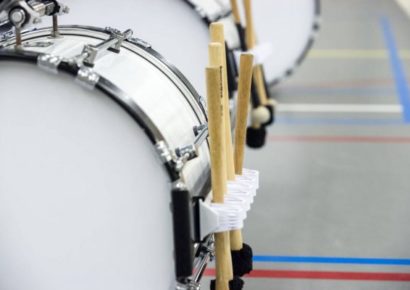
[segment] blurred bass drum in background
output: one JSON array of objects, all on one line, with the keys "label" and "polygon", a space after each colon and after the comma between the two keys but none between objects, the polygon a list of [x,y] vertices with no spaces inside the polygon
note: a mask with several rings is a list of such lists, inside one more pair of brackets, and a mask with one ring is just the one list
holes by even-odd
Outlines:
[{"label": "blurred bass drum in background", "polygon": [[320,21],[321,5],[320,0],[253,0],[253,8],[255,27],[259,43],[271,43],[273,47],[273,51],[269,58],[265,61],[265,69],[266,77],[270,84],[275,84],[279,82],[284,78],[293,74],[294,70],[300,65],[313,45],[315,38],[320,26]]}]

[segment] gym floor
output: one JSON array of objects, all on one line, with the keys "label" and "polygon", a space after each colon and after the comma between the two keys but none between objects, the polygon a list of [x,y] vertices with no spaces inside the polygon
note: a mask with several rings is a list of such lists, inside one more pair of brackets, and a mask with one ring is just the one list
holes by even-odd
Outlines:
[{"label": "gym floor", "polygon": [[270,128],[267,144],[263,150],[247,152],[247,167],[261,170],[261,188],[246,223],[244,238],[254,249],[255,259],[253,274],[246,278],[246,289],[259,290],[317,290],[340,289],[391,290],[410,289],[410,181],[408,170],[410,163],[410,94],[406,73],[410,73],[410,19],[393,0],[322,0],[323,26],[313,50],[294,76],[271,90],[280,103],[277,124]]}]

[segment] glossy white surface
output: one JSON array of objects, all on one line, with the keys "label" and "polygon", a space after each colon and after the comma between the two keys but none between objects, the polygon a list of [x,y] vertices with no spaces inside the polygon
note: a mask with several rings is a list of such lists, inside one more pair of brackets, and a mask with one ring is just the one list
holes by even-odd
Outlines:
[{"label": "glossy white surface", "polygon": [[27,290],[99,290],[172,289],[174,281],[172,222],[170,208],[170,185],[167,176],[151,144],[139,126],[117,105],[104,95],[83,88],[74,82],[71,77],[46,74],[34,66],[18,63],[1,63],[0,82],[2,89],[0,107],[0,289]]}]

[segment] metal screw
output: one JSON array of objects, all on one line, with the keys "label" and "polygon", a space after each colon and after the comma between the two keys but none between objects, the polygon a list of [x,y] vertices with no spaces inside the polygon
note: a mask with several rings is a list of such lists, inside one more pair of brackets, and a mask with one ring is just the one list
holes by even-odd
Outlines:
[{"label": "metal screw", "polygon": [[26,16],[25,11],[21,9],[16,9],[11,12],[10,17],[11,22],[16,26],[21,26],[25,20]]}]

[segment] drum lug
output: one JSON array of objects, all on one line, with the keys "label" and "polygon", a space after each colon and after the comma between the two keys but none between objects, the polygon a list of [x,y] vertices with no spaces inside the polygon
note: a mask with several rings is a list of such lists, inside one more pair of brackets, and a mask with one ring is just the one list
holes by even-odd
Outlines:
[{"label": "drum lug", "polygon": [[76,81],[83,85],[87,88],[92,89],[95,87],[99,80],[100,76],[95,72],[91,69],[86,67],[81,67],[78,71]]},{"label": "drum lug", "polygon": [[204,125],[195,126],[193,129],[196,136],[193,144],[181,147],[176,149],[175,152],[176,155],[184,164],[189,161],[199,156],[199,149],[207,138],[209,134],[208,133],[208,128],[207,124],[202,124]]},{"label": "drum lug", "polygon": [[171,151],[165,141],[159,141],[155,146],[156,149],[159,154],[160,158],[163,163],[168,163],[173,161],[173,157]]},{"label": "drum lug", "polygon": [[58,67],[60,64],[62,60],[62,58],[57,56],[55,56],[48,54],[41,54],[37,59],[37,63],[40,68],[53,73],[57,74],[58,72]]}]

